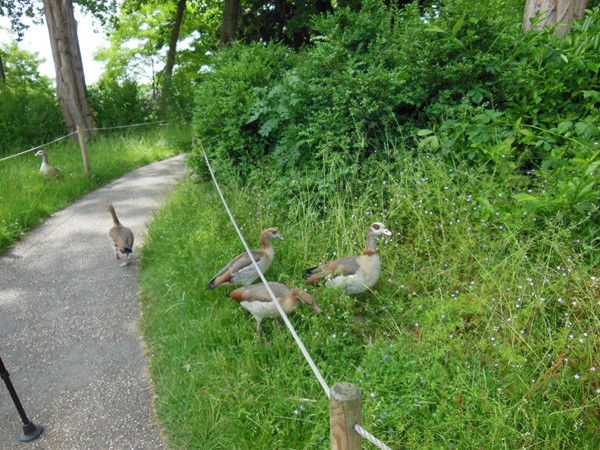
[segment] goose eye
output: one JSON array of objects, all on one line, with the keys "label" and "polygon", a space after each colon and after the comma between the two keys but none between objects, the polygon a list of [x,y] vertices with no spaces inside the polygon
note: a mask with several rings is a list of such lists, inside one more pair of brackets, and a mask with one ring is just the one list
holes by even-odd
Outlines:
[{"label": "goose eye", "polygon": [[378,224],[374,224],[373,227],[375,230],[379,230],[380,229],[380,225]]}]

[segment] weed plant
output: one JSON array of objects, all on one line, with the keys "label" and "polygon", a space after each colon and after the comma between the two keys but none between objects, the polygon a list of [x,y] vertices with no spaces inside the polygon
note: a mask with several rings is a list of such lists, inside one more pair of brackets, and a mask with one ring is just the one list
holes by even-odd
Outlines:
[{"label": "weed plant", "polygon": [[[290,319],[329,385],[342,381],[356,383],[362,391],[362,425],[393,448],[598,448],[598,299],[600,295],[600,272],[573,240],[573,231],[558,220],[521,212],[513,197],[527,182],[526,176],[498,172],[496,165],[447,164],[437,155],[414,155],[390,144],[386,153],[370,165],[368,182],[342,174],[335,179],[336,193],[315,203],[312,190],[271,179],[259,188],[226,181],[225,195],[250,247],[256,247],[261,229],[277,225],[286,241],[275,243],[275,260],[266,278],[302,288],[304,270],[322,261],[361,252],[369,222],[383,220],[395,235],[379,244],[384,270],[374,291],[352,297],[319,286],[307,289],[324,311],[320,316],[300,307]],[[150,369],[156,388],[158,412],[172,448],[301,449],[329,447],[328,400],[287,330],[265,321],[265,338],[256,336],[254,318],[226,296],[229,288],[205,289],[207,281],[233,256],[243,249],[211,184],[184,182],[152,223],[140,263],[143,310],[142,328],[150,355]]]},{"label": "weed plant", "polygon": [[121,131],[117,133],[104,133],[93,140],[87,147],[91,174],[84,174],[80,148],[75,142],[63,141],[44,148],[51,164],[59,169],[64,177],[60,180],[46,181],[39,172],[42,158],[34,156],[35,152],[28,153],[0,162],[0,253],[4,253],[22,234],[40,223],[54,212],[63,208],[83,195],[138,167],[182,152],[189,148],[189,128],[177,126],[160,126],[149,130]]}]

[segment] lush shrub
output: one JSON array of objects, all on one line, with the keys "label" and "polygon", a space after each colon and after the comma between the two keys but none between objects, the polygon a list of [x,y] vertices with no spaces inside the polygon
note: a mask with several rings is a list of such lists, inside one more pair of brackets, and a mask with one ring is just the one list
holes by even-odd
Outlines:
[{"label": "lush shrub", "polygon": [[543,216],[563,215],[565,227],[576,224],[577,232],[585,235],[591,250],[597,246],[595,217],[600,191],[597,180],[598,165],[599,43],[600,10],[590,10],[565,38],[559,39],[549,30],[524,34],[521,29],[522,2],[449,2],[427,9],[414,4],[400,10],[384,6],[377,0],[366,1],[360,11],[339,8],[332,14],[315,19],[312,44],[293,57],[282,46],[235,46],[218,54],[211,72],[206,73],[198,92],[194,126],[219,166],[269,186],[274,179],[282,189],[269,189],[285,203],[287,197],[306,187],[322,206],[333,192],[346,191],[351,196],[370,180],[368,168],[380,161],[390,143],[417,152],[435,152],[447,159],[492,164],[498,173],[520,172],[528,176],[528,185],[514,197],[520,202],[516,207]]},{"label": "lush shrub", "polygon": [[[228,50],[217,54],[211,67],[203,73],[196,95],[196,108],[194,114],[194,126],[198,138],[203,141],[205,146],[217,160],[217,164],[235,165],[239,168],[249,168],[267,153],[272,142],[262,136],[257,123],[252,118],[256,114],[254,110],[264,99],[266,88],[272,85],[282,74],[288,66],[292,55],[286,47],[275,44],[256,44],[248,46],[235,44]],[[205,164],[199,159],[195,168],[200,170]]]},{"label": "lush shrub", "polygon": [[0,84],[0,154],[6,154],[15,153],[24,149],[50,141],[65,134],[64,122],[54,94],[47,91],[30,91],[19,87],[15,88]]},{"label": "lush shrub", "polygon": [[64,122],[49,78],[41,76],[38,71],[40,61],[33,55],[21,50],[14,44],[1,49],[6,78],[5,82],[0,82],[0,155],[14,153],[39,144],[50,141],[65,134]]},{"label": "lush shrub", "polygon": [[[279,77],[262,77],[258,85],[252,82],[252,73],[237,56],[241,51],[238,47],[219,55],[218,61],[233,61],[225,64],[217,63],[200,88],[196,127],[200,134],[212,136],[221,132],[220,110],[215,114],[205,106],[207,98],[218,94],[220,102],[233,102],[238,110],[224,108],[238,115],[224,130],[230,140],[239,139],[246,144],[219,142],[229,149],[228,156],[238,159],[252,146],[259,155],[270,155],[281,173],[300,163],[311,165],[314,171],[321,171],[323,158],[335,151],[349,164],[359,163],[382,147],[390,136],[401,137],[439,117],[441,103],[445,109],[462,105],[464,96],[471,96],[473,105],[481,104],[495,87],[491,76],[499,70],[496,53],[502,55],[507,49],[498,35],[515,21],[508,18],[512,11],[506,3],[467,7],[465,3],[446,5],[438,10],[423,11],[415,4],[400,11],[383,6],[378,0],[366,1],[360,11],[343,8],[315,20],[312,44],[297,55],[294,66],[287,70],[279,65]],[[236,89],[209,90],[206,85],[213,86],[228,81],[233,66],[238,84]],[[245,52],[262,51],[259,46],[247,48]],[[216,127],[207,126],[212,114]],[[428,15],[430,23],[423,22]],[[257,54],[256,61],[263,59]],[[250,169],[242,165],[241,170]]]},{"label": "lush shrub", "polygon": [[588,243],[594,243],[590,250],[598,245],[597,225],[593,219],[598,210],[600,187],[598,180],[600,130],[598,126],[600,99],[600,43],[597,38],[600,31],[600,8],[588,12],[584,20],[575,23],[571,32],[560,40],[550,31],[512,34],[513,52],[502,64],[503,69],[495,77],[500,89],[488,102],[483,99],[478,106],[464,98],[459,108],[448,108],[442,104],[437,107],[445,112],[430,123],[430,128],[418,132],[423,138],[420,145],[448,155],[482,161],[492,160],[495,164],[527,173],[530,178],[529,190],[514,195],[526,210],[544,215],[561,215],[565,226],[576,223]]},{"label": "lush shrub", "polygon": [[89,88],[88,91],[89,102],[94,114],[97,128],[110,127],[134,124],[146,122],[155,118],[154,106],[149,93],[144,91],[135,81],[131,80],[119,81],[108,78],[103,78]]}]

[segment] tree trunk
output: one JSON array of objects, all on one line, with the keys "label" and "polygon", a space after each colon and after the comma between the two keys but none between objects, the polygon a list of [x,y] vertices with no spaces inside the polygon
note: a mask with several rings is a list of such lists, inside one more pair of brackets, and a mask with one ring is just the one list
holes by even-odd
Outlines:
[{"label": "tree trunk", "polygon": [[5,73],[2,59],[2,55],[0,53],[0,83],[3,83],[3,85],[6,81]]},{"label": "tree trunk", "polygon": [[164,70],[164,77],[159,109],[164,114],[170,98],[172,85],[171,84],[176,55],[176,50],[180,31],[186,6],[186,0],[178,0],[176,14],[171,33],[166,63]]},{"label": "tree trunk", "polygon": [[240,10],[240,0],[224,0],[223,19],[223,23],[221,31],[220,41],[223,46],[227,45],[230,41],[235,39],[237,31],[237,28]]},{"label": "tree trunk", "polygon": [[72,0],[44,0],[44,11],[49,33],[56,75],[57,99],[62,111],[66,126],[69,132],[74,132],[79,129],[86,130],[91,130],[95,128],[95,124],[92,113],[87,100],[87,93],[77,33],[77,24],[75,20]]},{"label": "tree trunk", "polygon": [[570,29],[572,20],[583,18],[584,12],[587,4],[587,0],[527,0],[526,2],[522,27],[526,33],[532,29],[537,30],[543,29],[546,26],[557,25],[555,29],[555,34],[560,37],[564,36]]}]

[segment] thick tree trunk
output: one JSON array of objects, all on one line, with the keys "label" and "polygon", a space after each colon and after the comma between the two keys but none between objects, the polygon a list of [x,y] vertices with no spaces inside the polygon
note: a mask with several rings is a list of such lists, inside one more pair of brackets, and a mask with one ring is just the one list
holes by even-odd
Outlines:
[{"label": "thick tree trunk", "polygon": [[223,22],[220,39],[222,45],[227,45],[230,41],[235,39],[236,36],[240,10],[240,0],[224,0],[223,18]]},{"label": "thick tree trunk", "polygon": [[72,0],[44,0],[44,8],[45,16],[48,27],[56,75],[57,98],[62,111],[66,126],[70,133],[79,129],[95,129],[95,124],[92,113],[87,100],[87,93],[77,33],[77,24],[75,20]]},{"label": "thick tree trunk", "polygon": [[172,80],[172,76],[175,62],[177,45],[184,14],[186,7],[186,0],[178,0],[176,14],[171,33],[166,63],[164,70],[164,77],[162,89],[162,95],[160,99],[160,110],[164,115],[171,96]]},{"label": "thick tree trunk", "polygon": [[587,4],[587,0],[527,0],[524,13],[523,25],[522,26],[525,32],[532,30],[530,29],[539,30],[546,26],[557,25],[555,29],[555,35],[562,37],[570,30],[572,20],[583,17],[585,9]]}]

